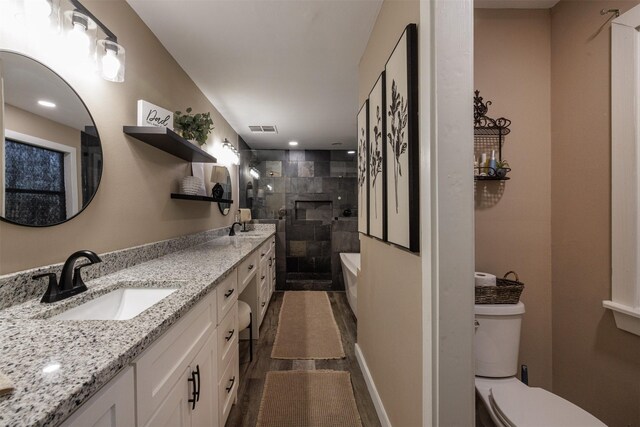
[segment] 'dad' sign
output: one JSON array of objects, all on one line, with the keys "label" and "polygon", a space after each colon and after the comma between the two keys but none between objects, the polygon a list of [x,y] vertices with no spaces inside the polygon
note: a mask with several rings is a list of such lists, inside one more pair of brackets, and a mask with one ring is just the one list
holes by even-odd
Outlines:
[{"label": "'dad' sign", "polygon": [[143,100],[138,100],[137,105],[137,126],[146,126],[165,127],[173,130],[173,113],[170,111]]}]

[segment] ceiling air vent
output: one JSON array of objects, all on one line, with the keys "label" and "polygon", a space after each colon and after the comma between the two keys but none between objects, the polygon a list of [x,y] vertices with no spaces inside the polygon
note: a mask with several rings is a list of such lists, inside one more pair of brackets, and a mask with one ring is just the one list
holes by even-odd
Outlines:
[{"label": "ceiling air vent", "polygon": [[249,128],[252,133],[278,133],[277,128],[276,126],[268,125],[263,126],[257,125],[250,125]]}]

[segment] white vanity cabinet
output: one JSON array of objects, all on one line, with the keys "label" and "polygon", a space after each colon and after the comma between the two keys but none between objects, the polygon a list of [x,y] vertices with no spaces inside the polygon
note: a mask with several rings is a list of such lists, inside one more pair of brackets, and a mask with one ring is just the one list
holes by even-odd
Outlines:
[{"label": "white vanity cabinet", "polygon": [[236,402],[239,383],[239,362],[238,299],[242,294],[242,299],[250,304],[254,317],[254,339],[258,338],[258,332],[275,287],[275,238],[270,238],[244,260],[177,322],[155,341],[127,367],[65,421],[62,427],[161,427],[224,427],[232,406]]},{"label": "white vanity cabinet", "polygon": [[124,426],[135,426],[134,368],[127,367],[104,387],[99,391],[77,411],[70,416],[62,425],[62,427],[101,427]]},{"label": "white vanity cabinet", "polygon": [[[217,419],[217,354],[217,289],[212,291],[161,337],[157,340],[134,362],[136,381],[137,426],[175,425],[166,423],[174,422],[181,426],[199,426],[198,420],[209,419],[208,426],[215,424],[211,421]],[[195,405],[188,400],[196,400]],[[202,413],[214,411],[210,414]]]}]

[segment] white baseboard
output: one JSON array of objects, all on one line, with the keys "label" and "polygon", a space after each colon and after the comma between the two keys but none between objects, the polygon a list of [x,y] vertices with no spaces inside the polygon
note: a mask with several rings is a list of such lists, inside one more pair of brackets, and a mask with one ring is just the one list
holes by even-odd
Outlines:
[{"label": "white baseboard", "polygon": [[372,399],[380,422],[383,427],[392,427],[379,394],[376,387],[363,354],[357,342],[355,345],[355,351],[356,357],[362,372],[369,392]]}]

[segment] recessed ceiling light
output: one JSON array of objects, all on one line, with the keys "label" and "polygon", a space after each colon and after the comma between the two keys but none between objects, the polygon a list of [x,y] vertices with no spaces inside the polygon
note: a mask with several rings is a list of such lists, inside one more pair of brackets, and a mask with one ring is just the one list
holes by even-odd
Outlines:
[{"label": "recessed ceiling light", "polygon": [[296,141],[290,141],[289,144],[291,146],[297,146],[298,144],[298,142]]},{"label": "recessed ceiling light", "polygon": [[356,151],[354,150],[351,150],[347,151],[347,153],[348,154],[352,155],[356,153]]},{"label": "recessed ceiling light", "polygon": [[44,100],[40,100],[39,99],[38,104],[44,107],[51,108],[55,108],[56,106],[56,104],[52,102]]}]

